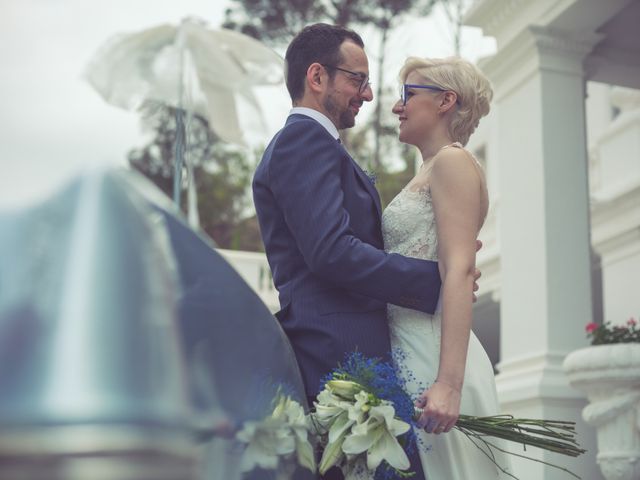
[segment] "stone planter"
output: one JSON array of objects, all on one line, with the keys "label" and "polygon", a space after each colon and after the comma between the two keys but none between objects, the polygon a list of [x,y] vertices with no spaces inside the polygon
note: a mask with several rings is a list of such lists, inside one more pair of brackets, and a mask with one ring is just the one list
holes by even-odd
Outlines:
[{"label": "stone planter", "polygon": [[606,480],[629,480],[640,479],[640,342],[623,344],[597,345],[571,352],[566,358],[563,367],[571,385],[587,395],[590,404],[582,411],[584,421],[597,428],[598,455],[597,461]]}]

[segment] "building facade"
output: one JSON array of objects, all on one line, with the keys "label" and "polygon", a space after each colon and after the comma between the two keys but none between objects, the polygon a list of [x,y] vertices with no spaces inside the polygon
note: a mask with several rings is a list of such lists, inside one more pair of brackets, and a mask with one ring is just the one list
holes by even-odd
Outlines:
[{"label": "building facade", "polygon": [[[469,146],[484,152],[494,208],[485,230],[487,248],[479,256],[479,267],[488,274],[483,286],[491,291],[484,294],[478,309],[499,314],[500,337],[497,383],[503,410],[520,416],[571,419],[577,421],[579,438],[590,454],[570,462],[553,454],[535,452],[539,459],[566,466],[585,479],[601,479],[595,460],[595,432],[581,421],[584,396],[569,386],[561,365],[568,352],[586,345],[584,330],[586,322],[608,320],[618,324],[640,312],[640,299],[633,291],[634,268],[640,267],[640,111],[637,106],[640,84],[640,38],[635,31],[640,20],[640,1],[567,0],[561,1],[482,0],[473,4],[465,23],[483,28],[483,32],[496,38],[497,53],[479,64],[495,85],[493,112],[482,135],[473,140],[483,143]],[[516,474],[522,479],[561,479],[564,474],[542,464],[530,464],[515,461]],[[484,314],[479,310],[475,325],[481,324]],[[495,315],[488,318],[495,332]]]}]

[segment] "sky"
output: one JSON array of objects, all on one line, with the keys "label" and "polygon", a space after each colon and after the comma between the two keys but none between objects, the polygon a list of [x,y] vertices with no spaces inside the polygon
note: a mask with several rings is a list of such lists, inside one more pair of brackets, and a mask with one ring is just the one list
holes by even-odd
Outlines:
[{"label": "sky", "polygon": [[[43,201],[84,169],[100,166],[125,166],[127,151],[145,143],[137,114],[107,104],[82,77],[89,61],[104,42],[116,34],[134,32],[165,23],[178,23],[183,17],[192,16],[201,18],[214,28],[221,23],[228,0],[114,0],[105,4],[84,0],[0,0],[0,61],[2,65],[0,82],[0,210],[19,208]],[[388,71],[396,73],[407,55],[442,56],[452,53],[443,15],[429,19],[410,19],[391,35],[388,47]],[[283,86],[261,95],[268,127],[253,141],[267,140],[282,124],[290,107],[286,90]],[[462,55],[473,61],[492,52],[495,47],[492,39],[484,37],[478,29],[469,28],[464,33]],[[365,29],[361,32],[366,43],[375,46],[377,40]],[[375,79],[374,49],[369,49],[371,77]],[[366,116],[374,110],[371,106],[364,108],[361,115]]]}]

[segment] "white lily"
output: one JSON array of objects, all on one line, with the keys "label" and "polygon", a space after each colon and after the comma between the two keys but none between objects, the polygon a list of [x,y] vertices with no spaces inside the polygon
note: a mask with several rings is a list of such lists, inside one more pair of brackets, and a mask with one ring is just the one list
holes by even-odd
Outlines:
[{"label": "white lily", "polygon": [[353,401],[345,401],[333,394],[328,387],[318,397],[319,401],[316,405],[316,414],[318,422],[328,430],[327,443],[320,462],[319,470],[322,475],[331,467],[342,462],[345,453],[349,456],[367,452],[367,468],[374,471],[383,459],[391,465],[399,469],[405,469],[409,467],[408,459],[402,448],[395,437],[405,432],[410,428],[407,423],[395,419],[395,410],[388,404],[376,406],[369,405],[370,397],[366,391],[360,391],[352,395]]},{"label": "white lily", "polygon": [[323,451],[318,470],[321,475],[325,475],[326,471],[335,465],[339,464],[344,457],[344,454],[342,450],[342,446],[346,436],[346,432],[344,432],[332,442],[328,442]]},{"label": "white lily", "polygon": [[368,393],[364,391],[360,391],[359,393],[355,394],[354,398],[355,402],[349,411],[352,418],[358,423],[362,423],[366,414],[371,408],[370,401],[370,397]]},{"label": "white lily", "polygon": [[342,445],[343,452],[349,455],[367,452],[367,468],[374,471],[384,459],[393,467],[400,470],[404,470],[410,467],[409,459],[399,443],[396,437],[408,431],[411,425],[395,418],[395,409],[388,404],[371,407],[367,420],[353,427],[349,436],[344,441]]},{"label": "white lily", "polygon": [[356,402],[342,400],[341,398],[333,394],[327,388],[318,395],[315,417],[317,421],[321,426],[329,431],[328,438],[328,443],[333,443],[345,432],[353,425],[363,422],[367,411],[372,407],[368,404],[369,398],[367,393],[363,391],[356,393],[353,398]]},{"label": "white lily", "polygon": [[261,421],[254,421],[246,422],[242,429],[236,435],[237,440],[247,444],[242,458],[241,467],[243,472],[250,471],[257,467],[273,470],[278,468],[279,456],[293,452],[295,446],[294,442],[287,441],[286,435],[283,436],[279,430],[280,425],[275,424],[271,418]]},{"label": "white lily", "polygon": [[327,443],[320,461],[319,470],[322,475],[331,467],[341,462],[344,456],[342,449],[342,444],[347,437],[349,430],[354,425],[363,422],[369,408],[368,403],[369,398],[365,391],[356,392],[354,397],[355,403],[343,399],[333,394],[330,388],[326,387],[318,396],[318,401],[316,405],[316,419],[319,424],[328,431]]},{"label": "white lily", "polygon": [[346,380],[331,380],[326,383],[325,388],[327,388],[334,394],[347,399],[352,399],[355,395],[363,390],[363,387],[359,384],[355,382]]},{"label": "white lily", "polygon": [[312,471],[316,471],[316,464],[314,450],[308,438],[309,432],[309,419],[301,405],[290,399],[287,411],[287,417],[292,431],[295,436],[295,447],[298,463],[302,466]]},{"label": "white lily", "polygon": [[326,430],[330,429],[334,423],[352,407],[352,402],[343,400],[343,399],[333,394],[329,389],[325,388],[318,396],[318,402],[315,403],[316,410],[314,417],[318,424]]},{"label": "white lily", "polygon": [[308,421],[300,404],[288,397],[281,397],[270,416],[260,421],[248,421],[236,435],[238,441],[248,444],[243,455],[241,468],[243,472],[249,471],[257,467],[274,470],[278,468],[280,460],[290,460],[295,453],[298,463],[312,471],[316,468],[313,448],[308,439]]}]

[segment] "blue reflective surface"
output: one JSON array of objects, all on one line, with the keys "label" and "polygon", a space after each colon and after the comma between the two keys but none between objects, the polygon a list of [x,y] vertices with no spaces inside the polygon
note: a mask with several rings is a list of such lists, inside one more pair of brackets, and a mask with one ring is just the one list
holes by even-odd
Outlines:
[{"label": "blue reflective surface", "polygon": [[[20,466],[15,457],[22,447],[18,439],[26,437],[32,446],[20,454],[32,457],[74,456],[75,437],[87,438],[98,455],[124,455],[130,464],[150,466],[148,478],[195,478],[242,478],[237,468],[238,452],[230,433],[245,421],[268,415],[274,396],[281,390],[304,402],[303,389],[293,353],[278,323],[254,292],[201,235],[191,230],[147,182],[131,172],[110,171],[87,174],[44,204],[27,210],[0,214],[0,432],[0,460]],[[270,478],[274,473],[254,472],[252,478]],[[182,466],[172,472],[168,466]]]}]

